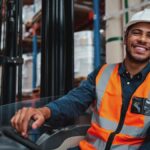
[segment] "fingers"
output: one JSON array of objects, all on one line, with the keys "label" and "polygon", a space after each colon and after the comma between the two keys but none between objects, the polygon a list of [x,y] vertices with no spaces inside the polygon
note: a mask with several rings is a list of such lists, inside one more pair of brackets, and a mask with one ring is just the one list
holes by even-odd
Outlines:
[{"label": "fingers", "polygon": [[[45,118],[44,118],[43,114],[41,115],[37,114],[33,116],[33,118],[35,121],[34,123],[33,121],[32,128],[35,129],[39,127],[45,122]],[[39,113],[41,113],[40,111]]]},{"label": "fingers", "polygon": [[22,136],[27,137],[28,128],[29,122],[31,119],[31,117],[34,121],[35,120],[32,125],[32,128],[36,129],[37,128],[41,126],[44,123],[45,119],[44,114],[42,113],[43,112],[35,108],[23,108],[19,110],[18,110],[14,116],[12,117],[11,122],[12,126],[20,133],[21,133]]},{"label": "fingers", "polygon": [[34,112],[33,108],[23,108],[21,112],[20,119],[19,121],[18,119],[19,123],[19,128],[20,126],[19,130],[22,135],[22,136],[27,137],[28,127],[29,122],[32,117],[32,116],[34,113]]},{"label": "fingers", "polygon": [[13,127],[15,127],[18,132],[19,130],[19,120],[21,112],[21,110],[18,110],[15,115],[16,116],[12,118],[12,123]]},{"label": "fingers", "polygon": [[23,135],[21,136],[27,137],[27,135],[28,125],[29,121],[34,114],[35,112],[33,108],[23,108],[19,110],[18,110],[11,120],[11,123],[14,128],[16,128],[17,131]]}]

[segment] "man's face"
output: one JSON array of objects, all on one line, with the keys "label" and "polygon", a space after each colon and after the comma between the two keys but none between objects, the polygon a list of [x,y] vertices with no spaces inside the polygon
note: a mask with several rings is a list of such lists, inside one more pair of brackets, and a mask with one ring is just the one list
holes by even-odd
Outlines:
[{"label": "man's face", "polygon": [[130,27],[128,32],[125,38],[126,50],[127,55],[126,58],[127,59],[133,62],[138,63],[144,63],[149,61],[150,57],[150,23],[138,23]]}]

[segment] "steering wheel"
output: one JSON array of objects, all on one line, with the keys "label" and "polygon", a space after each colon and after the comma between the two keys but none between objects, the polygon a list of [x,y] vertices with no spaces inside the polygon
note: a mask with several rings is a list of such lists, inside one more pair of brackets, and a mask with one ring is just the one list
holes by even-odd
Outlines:
[{"label": "steering wheel", "polygon": [[[51,150],[49,149],[58,150],[65,150],[69,148],[77,146],[81,140],[85,137],[86,132],[90,125],[88,124],[75,124],[77,125],[73,125],[65,127],[60,129],[56,129],[55,131],[49,132],[45,132],[46,130],[48,131],[48,129],[46,129],[42,135],[40,136],[36,142],[34,142],[28,138],[25,138],[18,134],[15,129],[9,126],[10,127],[3,127],[1,130],[3,134],[7,137],[11,139],[15,142],[24,146],[26,148],[22,149],[19,148],[19,150],[29,150],[27,149],[34,150]],[[33,122],[33,120],[31,120],[31,122],[29,123],[29,127],[30,129]],[[5,149],[2,150],[12,150],[12,148],[8,149],[9,148]],[[42,127],[46,126],[46,127],[48,126],[44,124]],[[49,127],[49,129],[50,131],[51,127]]]},{"label": "steering wheel", "polygon": [[[4,144],[7,145],[7,139],[12,139],[10,140],[14,141],[14,142],[16,146],[16,150],[18,146],[19,150],[21,150],[18,145],[20,145],[20,144],[24,146],[24,149],[22,146],[22,149],[27,150],[27,149],[34,150],[42,150],[39,146],[29,139],[27,138],[25,138],[18,134],[15,129],[9,126],[10,127],[3,127],[1,130],[1,134],[5,136],[6,136],[6,140]],[[7,149],[8,150],[12,150],[12,149],[11,145],[10,148],[5,146],[6,148],[4,149],[3,147],[3,150]],[[13,143],[12,141],[11,143]]]}]

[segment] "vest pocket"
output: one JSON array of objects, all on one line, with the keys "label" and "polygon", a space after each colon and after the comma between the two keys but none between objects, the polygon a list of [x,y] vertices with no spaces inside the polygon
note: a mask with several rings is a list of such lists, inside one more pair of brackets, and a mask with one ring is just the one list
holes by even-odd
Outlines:
[{"label": "vest pocket", "polygon": [[132,113],[141,114],[148,116],[150,116],[150,99],[138,97],[133,97],[132,101],[131,110]]}]

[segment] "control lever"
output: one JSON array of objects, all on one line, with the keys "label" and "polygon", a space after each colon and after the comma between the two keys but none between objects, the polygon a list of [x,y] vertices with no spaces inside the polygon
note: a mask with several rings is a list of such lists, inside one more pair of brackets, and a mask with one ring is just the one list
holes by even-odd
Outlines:
[{"label": "control lever", "polygon": [[[45,123],[40,127],[38,128],[40,129],[44,132],[52,132],[53,128],[53,127]],[[29,122],[29,126],[28,124],[29,129],[32,129],[32,124],[34,123],[34,119],[32,117]]]}]

